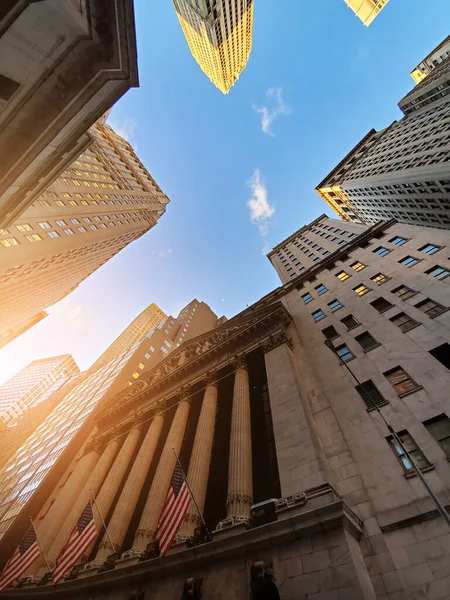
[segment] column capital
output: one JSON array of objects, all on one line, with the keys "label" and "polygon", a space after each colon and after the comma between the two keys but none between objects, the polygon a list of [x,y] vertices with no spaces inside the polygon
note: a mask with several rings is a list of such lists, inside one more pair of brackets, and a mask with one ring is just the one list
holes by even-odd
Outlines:
[{"label": "column capital", "polygon": [[95,438],[96,439],[92,439],[86,443],[83,454],[84,455],[88,454],[94,451],[98,453],[101,453],[102,449],[104,446],[104,440]]},{"label": "column capital", "polygon": [[164,412],[166,408],[166,399],[162,399],[155,404],[154,409],[154,416],[162,415]]},{"label": "column capital", "polygon": [[218,385],[218,380],[217,382],[218,377],[218,373],[215,369],[210,371],[206,372],[203,377],[203,380],[206,386],[208,387],[213,385],[216,386]]},{"label": "column capital", "polygon": [[139,428],[146,419],[147,417],[143,412],[139,412],[134,414],[131,425],[132,425],[131,429]]},{"label": "column capital", "polygon": [[262,341],[261,346],[265,354],[283,344],[287,344],[292,350],[292,340],[287,334],[286,329],[282,329],[270,335],[269,337]]},{"label": "column capital", "polygon": [[190,404],[191,400],[191,396],[192,392],[190,386],[183,386],[178,392],[176,395],[176,398],[178,402],[187,402]]},{"label": "column capital", "polygon": [[235,355],[231,361],[230,361],[232,366],[237,370],[240,369],[248,369],[248,367],[245,353]]}]

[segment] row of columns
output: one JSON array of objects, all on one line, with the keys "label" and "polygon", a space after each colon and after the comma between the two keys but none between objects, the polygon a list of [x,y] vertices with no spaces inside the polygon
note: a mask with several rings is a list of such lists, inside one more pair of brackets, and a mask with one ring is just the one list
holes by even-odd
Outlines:
[{"label": "row of columns", "polygon": [[[70,479],[70,485],[65,485],[41,524],[38,531],[42,546],[47,549],[47,558],[51,568],[88,500],[95,496],[94,515],[100,531],[103,519],[109,512],[126,473],[128,473],[93,562],[100,565],[113,553],[119,556],[145,480],[152,463],[165,420],[165,406],[161,403],[157,408],[148,430],[133,462],[141,431],[142,423],[137,420],[121,446],[118,438],[111,440],[100,455],[99,448],[93,448],[80,459]],[[227,503],[227,518],[249,518],[253,491],[252,474],[250,400],[249,380],[245,356],[236,360],[231,421]],[[190,398],[186,392],[181,392],[176,410],[151,486],[134,539],[131,552],[139,554],[156,538],[158,523],[185,434],[190,412]],[[218,393],[217,381],[210,374],[204,394],[187,475],[188,483],[196,502],[191,504],[180,534],[189,538],[200,523],[205,504],[216,420]],[[46,571],[45,565],[41,565],[40,574]],[[88,479],[82,477],[90,472]]]}]

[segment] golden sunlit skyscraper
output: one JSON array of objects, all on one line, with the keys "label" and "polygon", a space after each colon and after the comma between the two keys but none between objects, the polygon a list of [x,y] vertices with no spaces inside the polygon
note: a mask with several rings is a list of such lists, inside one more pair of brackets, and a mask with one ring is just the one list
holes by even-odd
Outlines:
[{"label": "golden sunlit skyscraper", "polygon": [[225,94],[230,90],[247,64],[252,43],[253,0],[174,0],[175,8],[181,25],[192,54],[203,71],[216,86]]},{"label": "golden sunlit skyscraper", "polygon": [[369,26],[381,10],[385,7],[389,0],[345,0],[346,4],[355,12],[356,16],[358,16],[365,26]]},{"label": "golden sunlit skyscraper", "polygon": [[45,310],[68,295],[87,277],[131,242],[139,238],[157,223],[169,201],[136,155],[129,143],[117,134],[107,125],[99,122],[88,131],[92,143],[71,165],[9,228],[0,230],[0,348],[46,316]]}]

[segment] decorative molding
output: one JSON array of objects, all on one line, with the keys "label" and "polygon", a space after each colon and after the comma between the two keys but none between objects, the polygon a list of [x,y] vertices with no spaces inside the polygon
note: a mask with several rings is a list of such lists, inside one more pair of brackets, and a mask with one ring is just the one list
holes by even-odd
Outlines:
[{"label": "decorative molding", "polygon": [[250,520],[249,517],[241,516],[231,516],[219,521],[219,522],[216,527],[216,530],[220,530],[229,527],[240,524],[243,524],[248,525]]},{"label": "decorative molding", "polygon": [[276,348],[285,343],[291,350],[293,347],[293,343],[291,338],[287,334],[286,329],[281,329],[264,340],[261,345],[264,352],[266,354]]},{"label": "decorative molding", "polygon": [[204,378],[204,382],[206,386],[206,387],[213,386],[218,386],[218,374],[217,370],[212,370],[205,373]]},{"label": "decorative molding", "polygon": [[236,370],[243,369],[248,369],[248,366],[246,357],[245,353],[241,353],[243,354],[236,355],[230,362],[230,363]]}]

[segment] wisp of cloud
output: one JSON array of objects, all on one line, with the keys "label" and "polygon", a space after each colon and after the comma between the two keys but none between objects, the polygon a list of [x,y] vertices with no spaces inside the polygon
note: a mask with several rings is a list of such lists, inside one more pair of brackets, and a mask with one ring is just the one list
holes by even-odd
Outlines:
[{"label": "wisp of cloud", "polygon": [[268,232],[269,221],[275,212],[275,207],[270,204],[269,205],[267,189],[261,177],[260,170],[256,169],[251,178],[247,183],[248,187],[252,190],[252,195],[247,204],[250,212],[250,219],[257,225],[261,235],[266,236]]},{"label": "wisp of cloud", "polygon": [[254,111],[262,115],[261,124],[262,131],[267,134],[274,136],[274,134],[271,130],[271,126],[273,122],[278,116],[283,114],[288,115],[293,111],[283,100],[282,96],[283,92],[283,88],[271,88],[265,93],[266,99],[274,106],[270,107],[266,106],[259,107],[255,105],[252,105]]}]

